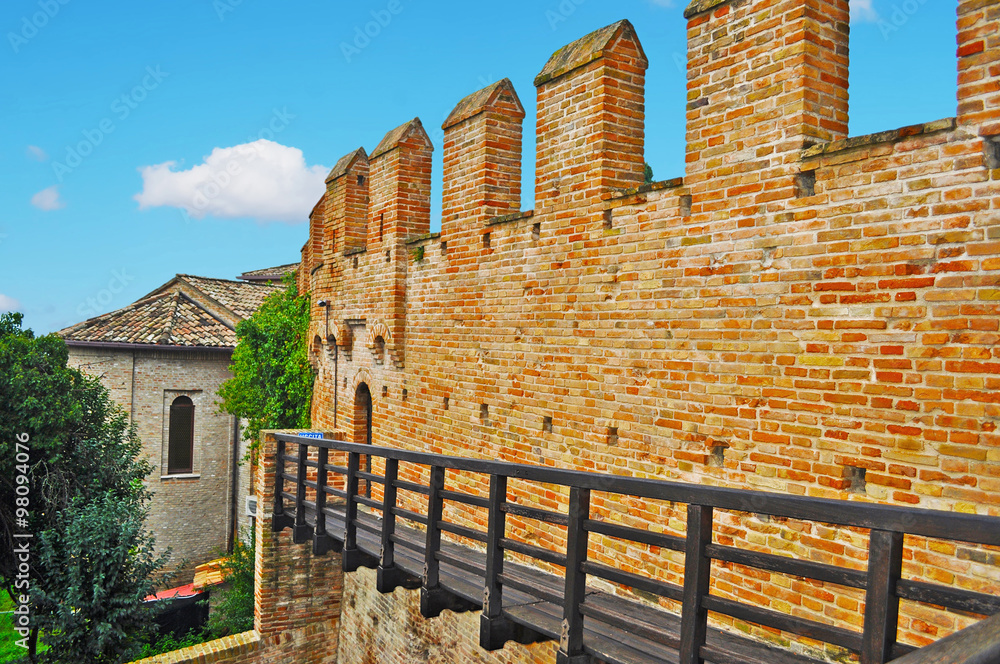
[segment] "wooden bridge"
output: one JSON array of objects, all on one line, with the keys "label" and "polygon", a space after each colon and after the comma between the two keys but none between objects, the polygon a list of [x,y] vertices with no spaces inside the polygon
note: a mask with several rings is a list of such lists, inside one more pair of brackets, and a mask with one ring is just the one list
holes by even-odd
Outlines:
[{"label": "wooden bridge", "polygon": [[[444,610],[481,610],[480,646],[492,651],[513,640],[523,643],[552,639],[559,641],[558,662],[577,664],[599,660],[619,664],[666,662],[673,664],[810,664],[820,661],[708,626],[708,612],[838,646],[856,654],[862,664],[1000,664],[1000,597],[901,577],[904,535],[1000,547],[1000,518],[757,492],[445,456],[278,433],[273,531],[291,527],[295,543],[312,542],[314,554],[340,550],[346,573],[363,566],[377,569],[378,591],[387,593],[400,586],[421,589],[421,613],[431,619]],[[714,510],[745,512],[869,530],[868,569],[863,571],[717,544],[713,539]],[[710,593],[713,560],[863,590],[865,609],[862,632],[853,631]],[[683,537],[591,519],[591,491],[686,504],[687,528]],[[592,534],[684,553],[683,586],[647,577],[589,560],[588,538]],[[908,600],[990,617],[920,650],[896,641],[900,600]],[[525,506],[507,500],[509,479],[569,487],[569,499],[566,513]],[[557,553],[507,536],[507,515],[566,528],[566,551]],[[588,579],[597,579],[679,602],[681,615],[587,585]],[[442,518],[446,501],[488,511],[486,531]],[[479,477],[489,486],[488,496],[450,489],[445,484],[447,469]],[[566,569],[562,576],[505,559],[506,551]],[[427,485],[400,479],[400,462],[426,468]],[[426,497],[420,512],[404,508],[397,498],[399,490]],[[442,532],[479,543],[478,549],[442,539]],[[372,473],[371,458],[381,458],[382,475]],[[372,485],[380,485],[381,499],[372,499]]]}]

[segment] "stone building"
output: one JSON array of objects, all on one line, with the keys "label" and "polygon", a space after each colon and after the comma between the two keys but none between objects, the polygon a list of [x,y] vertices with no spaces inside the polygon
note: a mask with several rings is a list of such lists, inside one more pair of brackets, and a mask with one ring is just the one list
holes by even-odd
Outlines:
[{"label": "stone building", "polygon": [[232,376],[228,368],[236,341],[235,326],[255,311],[267,296],[276,291],[275,282],[296,265],[247,272],[238,282],[181,274],[129,306],[88,320],[58,332],[69,346],[69,364],[99,378],[136,425],[146,455],[155,468],[147,483],[154,493],[148,523],[159,550],[172,549],[170,566],[184,570],[183,579],[188,582],[195,566],[208,561],[232,546],[233,536],[248,525],[245,498],[251,490],[249,468],[241,462],[246,450],[237,418],[219,411],[217,391],[221,383]]}]

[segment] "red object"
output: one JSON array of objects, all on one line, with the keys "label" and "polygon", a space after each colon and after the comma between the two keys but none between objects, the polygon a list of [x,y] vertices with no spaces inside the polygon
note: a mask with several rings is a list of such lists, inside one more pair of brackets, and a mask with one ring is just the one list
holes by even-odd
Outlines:
[{"label": "red object", "polygon": [[199,593],[194,589],[194,584],[190,583],[185,585],[170,589],[163,590],[153,595],[147,596],[144,601],[150,601],[194,596]]}]

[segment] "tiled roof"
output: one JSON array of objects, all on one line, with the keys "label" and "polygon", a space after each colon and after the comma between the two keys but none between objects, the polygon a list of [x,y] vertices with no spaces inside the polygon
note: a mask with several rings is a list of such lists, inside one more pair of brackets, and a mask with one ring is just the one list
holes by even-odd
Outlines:
[{"label": "tiled roof", "polygon": [[299,263],[293,263],[284,265],[261,269],[245,272],[239,276],[239,279],[249,281],[267,280],[274,279],[279,279],[286,274],[297,270]]},{"label": "tiled roof", "polygon": [[186,275],[181,274],[178,278],[190,284],[208,296],[217,301],[241,318],[247,318],[260,307],[266,297],[275,291],[276,287],[267,284],[251,283]]},{"label": "tiled roof", "polygon": [[236,344],[235,324],[250,316],[270,294],[280,289],[272,285],[229,281],[179,274],[175,279],[131,305],[87,320],[57,332],[68,342],[140,344],[187,347],[234,348]]}]

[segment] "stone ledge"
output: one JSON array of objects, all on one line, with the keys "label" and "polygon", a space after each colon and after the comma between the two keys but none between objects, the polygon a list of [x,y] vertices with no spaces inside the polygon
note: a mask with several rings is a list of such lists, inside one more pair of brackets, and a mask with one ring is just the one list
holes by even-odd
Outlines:
[{"label": "stone ledge", "polygon": [[683,14],[685,18],[689,19],[696,15],[710,10],[716,7],[732,0],[693,0],[685,10]]},{"label": "stone ledge", "polygon": [[367,252],[367,247],[355,247],[357,248],[345,249],[342,255],[346,257],[358,254]]},{"label": "stone ledge", "polygon": [[528,218],[533,217],[535,212],[534,210],[529,210],[510,214],[493,217],[484,222],[484,226],[488,227],[517,221]]},{"label": "stone ledge", "polygon": [[238,634],[224,637],[211,641],[132,662],[131,664],[211,664],[239,655],[252,653],[258,648],[261,642],[261,637],[256,631],[252,630]]},{"label": "stone ledge", "polygon": [[405,242],[408,246],[418,244],[427,240],[431,240],[439,238],[442,234],[439,232],[432,232],[420,235],[407,239]]},{"label": "stone ledge", "polygon": [[684,185],[683,177],[679,177],[670,179],[648,183],[632,188],[611,190],[611,195],[607,200],[612,201],[641,194],[680,187]]},{"label": "stone ledge", "polygon": [[903,127],[898,129],[884,131],[835,141],[811,147],[802,151],[801,159],[805,160],[859,148],[888,143],[893,143],[914,136],[954,130],[957,125],[956,118],[952,117],[931,122]]}]

